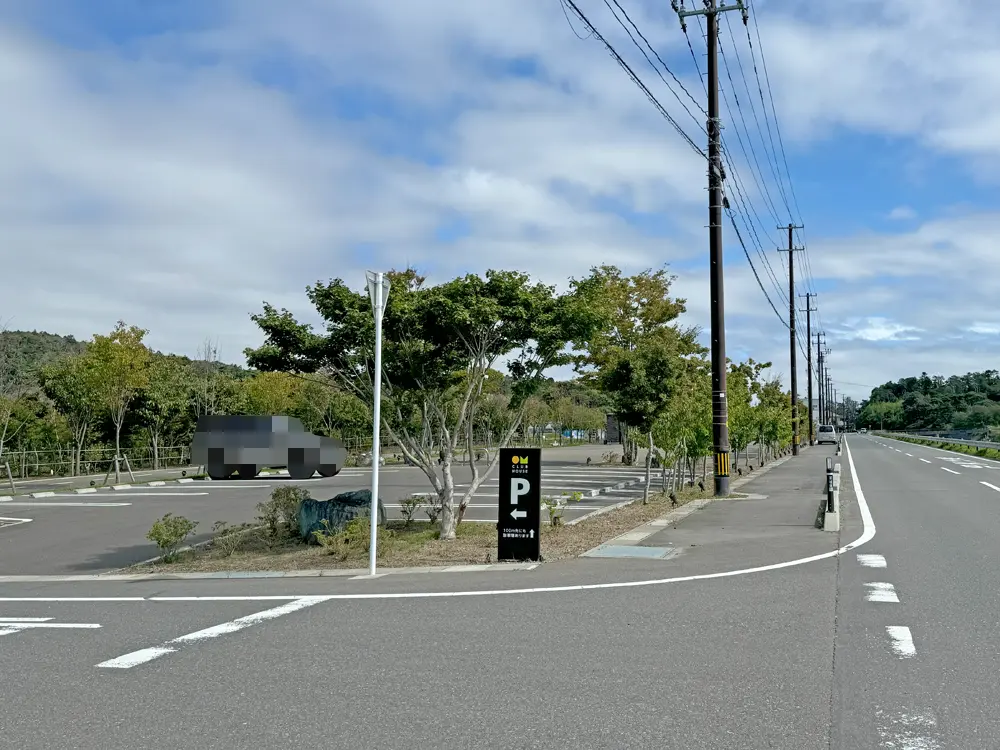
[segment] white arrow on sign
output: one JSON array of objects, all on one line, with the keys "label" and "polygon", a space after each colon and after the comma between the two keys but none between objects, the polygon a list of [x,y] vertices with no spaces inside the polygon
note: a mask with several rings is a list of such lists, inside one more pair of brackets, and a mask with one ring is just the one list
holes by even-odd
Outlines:
[{"label": "white arrow on sign", "polygon": [[527,511],[521,510],[515,510],[511,512],[511,516],[515,519],[519,519],[527,517]]}]

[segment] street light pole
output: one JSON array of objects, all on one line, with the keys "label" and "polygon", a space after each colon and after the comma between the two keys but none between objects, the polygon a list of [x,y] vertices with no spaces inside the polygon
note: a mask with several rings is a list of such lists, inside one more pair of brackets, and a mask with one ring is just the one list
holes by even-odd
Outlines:
[{"label": "street light pole", "polygon": [[382,361],[382,324],[390,286],[389,281],[382,272],[366,272],[367,284],[372,304],[375,327],[375,341],[373,387],[373,433],[370,526],[369,575],[376,576],[378,513],[378,502],[380,457],[380,440]]}]

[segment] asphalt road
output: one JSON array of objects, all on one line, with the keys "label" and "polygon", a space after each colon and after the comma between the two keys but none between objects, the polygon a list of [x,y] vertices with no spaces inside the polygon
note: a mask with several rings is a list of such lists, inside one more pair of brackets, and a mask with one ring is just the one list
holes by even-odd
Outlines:
[{"label": "asphalt road", "polygon": [[[852,434],[844,464],[842,553],[791,561],[779,535],[734,534],[727,548],[727,576],[711,564],[717,551],[696,549],[672,560],[582,560],[543,565],[531,571],[387,576],[383,578],[6,584],[0,592],[0,618],[22,618],[0,625],[0,699],[5,718],[0,747],[98,750],[174,748],[183,737],[205,748],[281,748],[291,746],[410,748],[781,748],[789,750],[932,750],[998,748],[1000,594],[996,580],[1000,464]],[[776,493],[801,486],[803,505],[816,507],[811,450],[745,486],[748,492]],[[738,520],[735,514],[718,518],[720,527]],[[852,463],[863,494],[855,493]]]},{"label": "asphalt road", "polygon": [[[293,481],[286,477],[270,476],[248,481],[199,481],[155,487],[134,487],[119,491],[106,489],[87,495],[63,494],[45,498],[17,498],[0,504],[0,524],[0,575],[78,574],[108,571],[156,556],[157,548],[144,537],[156,519],[169,512],[200,522],[193,543],[208,539],[212,525],[219,520],[232,524],[254,521],[257,504],[266,500],[276,487]],[[543,493],[555,495],[576,491],[587,492],[638,480],[643,470],[619,466],[589,466],[571,460],[577,457],[562,448],[557,452],[561,460],[543,468]],[[387,466],[380,469],[380,492],[389,518],[402,518],[398,500],[411,495],[431,491],[427,479],[418,468]],[[307,487],[314,498],[328,498],[345,491],[370,488],[370,468],[346,469],[335,478],[293,482]],[[496,523],[499,488],[495,477],[487,480],[471,498],[465,521]],[[563,513],[567,521],[599,508],[636,497],[642,491],[633,486],[573,503]],[[455,469],[457,491],[467,489],[472,472],[466,467]]]}]

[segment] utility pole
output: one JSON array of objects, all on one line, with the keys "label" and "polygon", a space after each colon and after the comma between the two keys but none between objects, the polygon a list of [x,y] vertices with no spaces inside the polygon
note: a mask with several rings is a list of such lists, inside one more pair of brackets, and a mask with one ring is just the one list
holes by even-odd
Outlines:
[{"label": "utility pole", "polygon": [[836,421],[838,414],[838,410],[837,389],[833,387],[833,401],[832,401],[834,409],[834,420]]},{"label": "utility pole", "polygon": [[[794,252],[805,250],[794,246],[794,230],[804,228],[790,223],[787,225],[788,237],[788,246],[787,250],[779,248],[779,252],[788,252],[789,292],[790,365],[791,416],[793,437],[792,448],[793,457],[799,455],[799,428],[797,386],[797,348],[795,315],[796,311],[794,277]],[[779,231],[785,227],[778,227]]]},{"label": "utility pole", "polygon": [[805,309],[807,325],[807,366],[808,384],[807,388],[808,408],[808,436],[810,445],[815,445],[815,441],[813,411],[814,406],[813,395],[812,341],[811,324],[811,312],[818,310],[812,306],[811,301],[816,295],[811,293],[807,293],[799,296],[806,298],[806,305]]},{"label": "utility pole", "polygon": [[819,331],[816,335],[816,343],[819,369],[817,375],[817,388],[819,399],[818,405],[819,409],[818,417],[820,424],[827,424],[825,417],[825,359],[823,351],[823,333]]},{"label": "utility pole", "polygon": [[729,495],[731,451],[728,426],[727,373],[724,303],[723,250],[722,221],[724,171],[721,156],[721,133],[719,113],[718,44],[718,13],[740,9],[745,26],[748,22],[748,11],[742,0],[735,0],[735,4],[718,6],[716,0],[704,0],[704,9],[686,10],[675,0],[671,2],[672,8],[678,15],[683,33],[687,32],[686,17],[704,15],[707,22],[707,106],[710,268],[712,386],[713,390],[713,438],[715,459],[714,494],[717,498]]}]

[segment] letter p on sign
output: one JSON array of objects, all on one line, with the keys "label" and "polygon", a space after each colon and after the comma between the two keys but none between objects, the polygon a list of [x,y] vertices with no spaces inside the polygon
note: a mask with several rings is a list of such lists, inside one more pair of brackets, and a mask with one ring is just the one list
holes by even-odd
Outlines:
[{"label": "letter p on sign", "polygon": [[523,478],[511,478],[511,486],[510,501],[512,505],[517,505],[519,497],[527,494],[530,490],[530,484],[528,480]]}]

